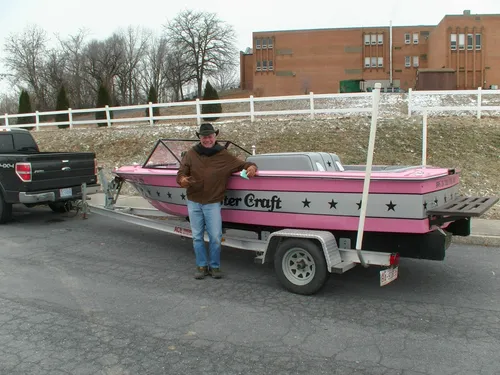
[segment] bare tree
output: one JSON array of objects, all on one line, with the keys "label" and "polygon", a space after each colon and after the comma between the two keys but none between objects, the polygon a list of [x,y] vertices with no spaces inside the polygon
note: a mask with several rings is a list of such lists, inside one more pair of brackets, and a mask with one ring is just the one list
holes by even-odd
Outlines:
[{"label": "bare tree", "polygon": [[48,52],[47,59],[40,73],[40,77],[41,89],[45,98],[48,108],[54,109],[55,107],[57,94],[62,85],[65,80],[65,69],[66,61],[62,52],[62,51],[54,49]]},{"label": "bare tree", "polygon": [[188,53],[177,48],[171,51],[168,56],[168,66],[166,70],[166,76],[173,92],[173,100],[176,101],[184,100],[184,96],[183,87],[197,78],[190,67],[190,57]]},{"label": "bare tree", "polygon": [[114,79],[122,67],[124,51],[123,48],[123,40],[118,34],[113,34],[112,36],[103,41],[93,40],[86,47],[84,57],[84,70],[86,74],[85,79],[89,81],[96,94],[99,87],[102,83],[114,97],[115,90]]},{"label": "bare tree", "polygon": [[84,29],[80,29],[76,35],[71,35],[65,40],[58,38],[60,43],[65,61],[66,77],[66,90],[69,98],[75,108],[82,108],[86,106],[90,106],[94,99],[93,97],[88,97],[88,92],[92,91],[86,83],[89,79],[85,80],[84,73],[84,53],[86,45],[85,41],[88,31]]},{"label": "bare tree", "polygon": [[202,88],[205,75],[209,76],[225,64],[235,59],[236,50],[235,45],[235,32],[233,27],[218,19],[216,13],[200,12],[187,10],[181,12],[174,20],[166,25],[167,37],[170,43],[181,51],[185,52],[188,58],[187,62],[189,68],[196,78],[198,97],[202,97]]},{"label": "bare tree", "polygon": [[36,108],[45,109],[47,106],[44,92],[44,88],[41,82],[42,73],[47,55],[47,42],[49,40],[45,31],[36,25],[26,27],[22,33],[12,34],[7,37],[4,47],[6,55],[3,60],[6,67],[11,71],[15,78],[13,83],[19,83],[22,85],[27,85],[35,95]]},{"label": "bare tree", "polygon": [[[120,36],[123,41],[123,57],[121,66],[117,73],[117,84],[122,103],[133,104],[137,104],[139,95],[138,67],[146,52],[147,51],[148,43],[151,37],[151,32],[143,29],[136,28],[128,27],[126,31],[121,33]],[[142,94],[146,97],[149,87]]]},{"label": "bare tree", "polygon": [[152,85],[158,93],[158,101],[163,102],[167,101],[166,94],[169,88],[169,83],[167,79],[168,59],[168,43],[166,39],[161,37],[155,37],[150,40],[144,59],[141,60],[141,67],[137,73],[140,78],[141,91],[147,92]]},{"label": "bare tree", "polygon": [[213,83],[214,81],[214,86],[219,92],[222,91],[237,87],[239,84],[239,76],[235,62],[230,64],[226,64],[224,65],[214,73],[211,76]]},{"label": "bare tree", "polygon": [[18,95],[14,94],[3,94],[0,98],[0,113],[4,114],[5,113],[16,113],[18,108]]}]

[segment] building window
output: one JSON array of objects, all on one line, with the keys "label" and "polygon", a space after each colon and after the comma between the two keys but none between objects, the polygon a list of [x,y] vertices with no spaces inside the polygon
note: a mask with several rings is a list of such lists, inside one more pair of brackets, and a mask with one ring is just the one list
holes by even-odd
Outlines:
[{"label": "building window", "polygon": [[450,37],[450,42],[451,50],[456,50],[457,48],[457,34],[451,34]]},{"label": "building window", "polygon": [[413,65],[414,67],[418,67],[419,65],[419,56],[413,56]]},{"label": "building window", "polygon": [[270,60],[268,62],[268,69],[269,71],[273,71],[273,62],[274,61]]},{"label": "building window", "polygon": [[419,33],[413,33],[413,44],[419,44]]},{"label": "building window", "polygon": [[370,57],[365,57],[365,62],[364,64],[365,68],[369,68],[370,66]]},{"label": "building window", "polygon": [[459,34],[458,37],[459,37],[458,40],[458,45],[460,50],[464,50],[465,48],[465,34]]},{"label": "building window", "polygon": [[376,45],[377,43],[377,35],[375,34],[371,34],[370,39],[371,39],[371,43],[372,45]]},{"label": "building window", "polygon": [[365,45],[369,45],[370,43],[370,34],[365,34],[364,37],[364,43]]},{"label": "building window", "polygon": [[272,38],[269,38],[268,41],[268,49],[272,49],[273,47],[273,42]]},{"label": "building window", "polygon": [[262,49],[267,49],[267,38],[263,38],[262,41]]},{"label": "building window", "polygon": [[256,39],[256,49],[261,49],[261,39]]},{"label": "building window", "polygon": [[411,38],[410,33],[405,33],[404,37],[405,39],[405,44],[411,44]]},{"label": "building window", "polygon": [[261,71],[261,61],[259,60],[257,60],[256,65],[256,71]]},{"label": "building window", "polygon": [[473,34],[467,34],[467,50],[472,50],[473,48]]},{"label": "building window", "polygon": [[371,57],[371,67],[377,67],[377,57]]},{"label": "building window", "polygon": [[476,39],[476,50],[481,50],[481,34],[477,34],[475,35]]},{"label": "building window", "polygon": [[263,60],[262,63],[262,71],[267,71],[267,60]]},{"label": "building window", "polygon": [[409,56],[405,56],[405,67],[411,67],[411,57]]},{"label": "building window", "polygon": [[378,34],[378,44],[381,45],[383,44],[383,34]]},{"label": "building window", "polygon": [[378,57],[378,67],[383,67],[383,57]]}]

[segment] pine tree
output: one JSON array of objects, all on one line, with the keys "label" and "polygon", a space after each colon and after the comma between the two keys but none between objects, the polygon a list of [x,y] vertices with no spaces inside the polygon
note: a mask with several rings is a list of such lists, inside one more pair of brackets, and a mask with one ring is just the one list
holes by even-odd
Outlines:
[{"label": "pine tree", "polygon": [[[99,88],[98,93],[96,108],[103,108],[107,105],[110,106],[111,104],[111,98],[109,93],[106,87],[102,84],[101,84]],[[106,118],[106,112],[104,111],[100,111],[95,113],[95,116],[96,120],[105,120]],[[107,126],[107,123],[103,122],[105,123],[98,123],[98,127]],[[113,113],[111,111],[110,113],[110,119],[114,118],[113,117]]]},{"label": "pine tree", "polygon": [[[158,97],[157,92],[154,86],[152,85],[151,84],[148,95],[147,103],[151,102],[152,103],[158,103]],[[160,115],[160,111],[158,107],[153,107],[153,116],[156,117]],[[146,110],[146,117],[150,117],[150,112],[148,107]],[[155,123],[159,120],[154,120]]]},{"label": "pine tree", "polygon": [[[203,97],[203,100],[219,100],[218,92],[213,87],[208,80],[207,80]],[[211,104],[202,104],[202,114],[222,113],[222,107],[221,103],[215,103]],[[219,119],[219,117],[211,117],[203,119],[206,121],[215,121]]]},{"label": "pine tree", "polygon": [[[29,94],[26,90],[22,90],[19,99],[18,114],[21,114],[32,113],[31,101],[30,100]],[[35,123],[36,120],[34,116],[30,116],[26,117],[21,117],[17,118],[17,124],[21,125],[22,124],[31,124]],[[35,127],[24,127],[24,129],[31,130]]]},{"label": "pine tree", "polygon": [[[69,106],[69,100],[68,100],[64,85],[60,88],[57,98],[56,107],[56,111],[63,110],[68,110]],[[56,122],[68,122],[69,120],[69,114],[67,113],[60,113],[62,114],[57,114],[55,118]],[[61,124],[60,125],[56,125],[60,128],[68,128],[69,124],[65,125]]]}]

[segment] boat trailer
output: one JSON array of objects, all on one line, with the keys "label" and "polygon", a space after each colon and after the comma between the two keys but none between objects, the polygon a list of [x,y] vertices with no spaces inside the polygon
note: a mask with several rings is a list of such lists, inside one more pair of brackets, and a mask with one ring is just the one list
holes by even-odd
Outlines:
[{"label": "boat trailer", "polygon": [[[358,250],[339,247],[337,240],[331,232],[318,230],[307,230],[290,228],[278,230],[273,232],[265,231],[255,231],[223,228],[222,245],[229,247],[256,252],[255,263],[262,264],[273,262],[277,277],[281,284],[289,291],[296,294],[311,295],[320,290],[326,282],[330,273],[342,274],[361,263],[364,267],[373,266],[381,266],[380,275],[380,285],[384,286],[397,279],[398,275],[399,254],[370,251],[362,250],[362,260]],[[102,205],[86,203],[85,186],[82,186],[84,204],[82,208],[82,217],[87,218],[89,213],[95,214],[186,238],[193,238],[189,223],[185,218],[169,215],[153,208],[139,208],[120,206],[116,205],[124,180],[116,177],[110,181],[107,180],[102,169],[99,169],[99,178],[104,194],[104,201]],[[205,232],[205,241],[208,241],[208,236]]]}]

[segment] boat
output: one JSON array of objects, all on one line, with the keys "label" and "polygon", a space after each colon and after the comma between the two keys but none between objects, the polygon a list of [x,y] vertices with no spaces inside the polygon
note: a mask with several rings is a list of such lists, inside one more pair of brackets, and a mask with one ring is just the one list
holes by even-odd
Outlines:
[{"label": "boat", "polygon": [[[387,165],[344,165],[337,154],[326,152],[297,152],[256,154],[254,147],[251,152],[229,140],[219,140],[220,144],[238,158],[256,163],[259,171],[255,177],[247,180],[237,173],[230,177],[222,208],[223,229],[240,229],[253,231],[257,233],[272,233],[283,229],[314,230],[331,232],[337,241],[339,248],[354,249],[358,240],[361,219],[363,225],[362,238],[364,250],[399,253],[401,257],[437,260],[443,260],[453,236],[469,236],[471,228],[471,218],[481,216],[499,200],[494,197],[468,197],[460,195],[460,169],[419,165],[409,166]],[[156,209],[169,215],[188,218],[186,190],[177,184],[176,177],[184,153],[197,143],[199,139],[159,139],[143,164],[124,166],[114,169],[113,173],[119,181],[129,183]],[[366,186],[367,170],[370,175]]]}]

